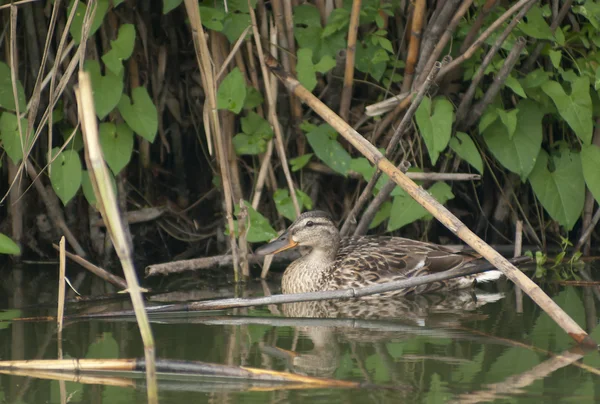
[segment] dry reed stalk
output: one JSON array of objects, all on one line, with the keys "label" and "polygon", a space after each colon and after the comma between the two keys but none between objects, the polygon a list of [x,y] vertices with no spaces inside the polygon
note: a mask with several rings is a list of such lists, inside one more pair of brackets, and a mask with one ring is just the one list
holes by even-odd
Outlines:
[{"label": "dry reed stalk", "polygon": [[[127,285],[125,279],[110,273],[104,269],[97,266],[91,263],[84,258],[72,253],[65,251],[66,257],[67,257],[100,278],[110,283],[118,288],[122,290],[127,290]],[[59,245],[53,244],[53,249],[59,249]]]},{"label": "dry reed stalk", "polygon": [[85,148],[85,156],[93,189],[98,201],[98,207],[105,221],[115,249],[121,262],[144,345],[144,349],[147,366],[146,370],[148,402],[158,403],[157,392],[154,341],[133,263],[130,239],[126,237],[117,204],[116,197],[113,190],[109,172],[104,160],[99,142],[94,103],[92,93],[91,81],[88,73],[79,71],[79,86],[76,90],[76,95]]},{"label": "dry reed stalk", "polygon": [[[520,257],[522,253],[523,228],[523,221],[517,220],[516,224],[515,235],[515,243],[514,252],[513,257]],[[516,311],[518,313],[523,313],[523,294],[522,289],[515,285],[515,289]]]},{"label": "dry reed stalk", "polygon": [[[158,359],[157,365],[160,372],[193,375],[201,375],[211,377],[223,377],[263,381],[297,383],[320,388],[332,387],[343,388],[354,388],[363,387],[362,383],[358,382],[308,376],[272,370],[195,361]],[[0,371],[5,374],[14,371],[55,371],[83,373],[88,372],[111,371],[122,371],[126,372],[143,371],[147,366],[143,359],[65,359],[61,360],[30,360],[0,361]]]},{"label": "dry reed stalk", "polygon": [[415,77],[413,80],[413,87],[415,87],[415,82],[424,70],[425,64],[428,60],[436,44],[439,40],[444,30],[448,25],[458,6],[461,0],[447,0],[443,2],[438,2],[436,7],[428,21],[426,30],[421,41],[421,45],[420,54],[416,68]]},{"label": "dry reed stalk", "polygon": [[339,112],[340,117],[349,123],[349,113],[352,96],[356,49],[356,45],[362,0],[353,0],[348,31],[348,39],[346,53],[346,59],[344,77]]},{"label": "dry reed stalk", "polygon": [[333,127],[351,144],[380,170],[384,172],[406,192],[458,237],[469,245],[503,273],[530,297],[562,328],[577,342],[589,346],[598,346],[588,334],[530,279],[474,233],[446,208],[422,188],[417,185],[399,170],[387,159],[369,142],[326,106],[295,79],[282,69],[275,59],[268,57],[267,62],[270,68],[286,86]]},{"label": "dry reed stalk", "polygon": [[411,88],[419,52],[422,33],[422,29],[426,13],[426,0],[416,0],[414,6],[411,24],[410,37],[408,49],[408,54],[406,60],[406,65],[404,73],[404,80],[402,84],[402,92],[408,92]]},{"label": "dry reed stalk", "polygon": [[398,103],[406,103],[406,107],[410,101],[411,97],[411,92],[404,92],[400,94],[389,98],[380,102],[366,106],[365,109],[365,114],[372,117],[381,115],[386,112],[392,110],[397,107]]},{"label": "dry reed stalk", "polygon": [[506,58],[503,65],[495,76],[493,82],[479,102],[474,107],[470,109],[470,113],[468,118],[465,123],[465,128],[468,128],[472,126],[478,121],[485,110],[495,98],[500,91],[506,79],[514,67],[518,60],[522,51],[526,45],[526,41],[524,37],[519,37]]},{"label": "dry reed stalk", "polygon": [[238,250],[234,230],[232,189],[230,179],[229,167],[227,159],[226,149],[220,131],[220,126],[218,113],[214,73],[207,41],[202,25],[198,2],[193,0],[185,0],[185,6],[189,18],[197,61],[201,74],[203,84],[206,95],[205,110],[210,117],[209,121],[214,135],[217,153],[223,184],[224,201],[229,232],[229,240],[234,262],[234,273],[236,282],[239,278],[239,261]]},{"label": "dry reed stalk", "polygon": [[296,215],[300,215],[301,209],[296,194],[294,185],[289,168],[281,129],[276,112],[276,100],[272,91],[271,82],[275,83],[276,79],[272,81],[266,66],[265,57],[260,39],[256,17],[253,9],[248,2],[254,38],[265,86],[265,91],[267,98],[269,122],[273,128],[275,135],[275,143],[278,154],[284,173],[287,183],[289,191],[294,207]]},{"label": "dry reed stalk", "polygon": [[248,211],[243,199],[239,199],[239,204],[240,212],[238,216],[238,234],[239,248],[240,258],[239,256],[241,271],[242,269],[242,274],[246,279],[250,276],[248,259],[247,258],[248,250],[248,246],[246,236],[249,229],[250,224],[249,220]]},{"label": "dry reed stalk", "polygon": [[59,243],[59,273],[58,296],[57,325],[59,338],[58,337],[59,342],[62,341],[60,337],[62,333],[64,318],[65,294],[65,281],[66,261],[65,242],[65,238],[66,237],[62,236]]},{"label": "dry reed stalk", "polygon": [[464,62],[466,60],[472,57],[476,50],[483,45],[490,35],[504,23],[508,18],[530,2],[534,3],[540,0],[521,0],[504,13],[487,28],[463,54],[452,61],[441,70],[438,76],[438,80],[440,80],[447,74]]},{"label": "dry reed stalk", "polygon": [[508,36],[524,16],[535,3],[531,2],[524,6],[508,25],[503,32],[499,36],[484,58],[478,69],[474,75],[468,88],[460,103],[456,113],[456,122],[458,123],[462,122],[467,114],[468,110],[471,105],[476,90],[480,82],[484,75],[487,68],[502,45]]},{"label": "dry reed stalk", "polygon": [[432,52],[422,70],[418,74],[414,83],[413,84],[413,88],[417,88],[421,86],[423,82],[427,79],[426,72],[429,72],[438,59],[445,47],[452,37],[452,35],[459,23],[470,7],[474,0],[464,0],[451,20],[448,26],[444,27],[444,32],[440,39],[436,44]]},{"label": "dry reed stalk", "polygon": [[223,62],[218,72],[215,77],[215,80],[218,82],[225,71],[227,67],[233,58],[233,57],[237,55],[240,47],[244,41],[247,33],[248,33],[251,27],[249,25],[242,33],[236,42],[228,55]]}]

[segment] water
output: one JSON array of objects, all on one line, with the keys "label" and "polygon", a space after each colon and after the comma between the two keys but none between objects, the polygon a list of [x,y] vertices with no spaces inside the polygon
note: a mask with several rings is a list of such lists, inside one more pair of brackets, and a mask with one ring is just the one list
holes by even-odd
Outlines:
[{"label": "water", "polygon": [[[333,379],[360,382],[370,386],[361,388],[300,388],[288,384],[258,383],[240,379],[162,375],[159,379],[159,403],[293,402],[362,403],[415,402],[432,403],[451,402],[600,402],[600,355],[598,351],[585,352],[573,347],[572,340],[525,296],[521,314],[512,284],[490,285],[474,299],[472,293],[424,296],[399,302],[316,304],[302,304],[199,313],[162,314],[151,317],[158,358],[206,362],[268,369]],[[121,318],[66,321],[62,340],[65,358],[143,358],[143,347],[136,324],[130,316]],[[52,322],[9,322],[0,322],[0,352],[3,360],[34,359],[56,359],[57,341]],[[71,403],[146,403],[144,374],[119,373],[104,381],[66,381],[66,395]],[[578,287],[549,283],[546,288],[553,299],[600,342],[597,308],[600,295],[600,286]],[[0,400],[9,403],[60,403],[60,383],[56,380],[1,374],[0,379]],[[27,305],[53,301],[51,280],[24,282],[28,289],[17,288],[13,282],[6,280],[1,319],[46,314],[52,310]],[[123,309],[125,302],[69,305],[68,312],[92,312]],[[198,292],[184,292],[152,296],[154,301],[195,299]],[[227,285],[215,286],[214,281],[211,288],[202,292],[203,296],[228,296],[234,294]],[[276,292],[277,286],[252,282],[244,293],[248,295],[262,295],[266,285]]]}]

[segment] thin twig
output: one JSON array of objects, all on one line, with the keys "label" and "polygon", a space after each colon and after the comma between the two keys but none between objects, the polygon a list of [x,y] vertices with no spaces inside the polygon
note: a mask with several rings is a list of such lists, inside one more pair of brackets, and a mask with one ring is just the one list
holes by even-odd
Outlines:
[{"label": "thin twig", "polygon": [[482,98],[472,109],[468,119],[465,123],[465,128],[468,128],[472,126],[478,121],[485,110],[498,94],[511,71],[517,62],[526,43],[525,37],[519,37],[504,62],[502,67],[495,76],[494,80]]},{"label": "thin twig", "polygon": [[353,0],[348,31],[348,37],[345,68],[340,107],[339,114],[341,118],[348,122],[349,118],[349,113],[352,97],[353,83],[355,63],[356,45],[360,13],[362,0]]},{"label": "thin twig", "polygon": [[506,39],[523,17],[536,2],[532,1],[524,6],[508,25],[502,33],[497,39],[484,58],[477,71],[474,75],[467,90],[460,103],[456,113],[456,118],[457,126],[463,121],[467,113],[479,84],[493,58],[499,50]]}]

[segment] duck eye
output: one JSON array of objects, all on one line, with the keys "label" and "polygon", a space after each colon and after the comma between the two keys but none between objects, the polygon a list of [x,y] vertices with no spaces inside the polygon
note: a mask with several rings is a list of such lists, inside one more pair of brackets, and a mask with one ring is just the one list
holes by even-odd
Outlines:
[{"label": "duck eye", "polygon": [[308,221],[306,224],[306,227],[311,227],[315,224],[311,221]]}]

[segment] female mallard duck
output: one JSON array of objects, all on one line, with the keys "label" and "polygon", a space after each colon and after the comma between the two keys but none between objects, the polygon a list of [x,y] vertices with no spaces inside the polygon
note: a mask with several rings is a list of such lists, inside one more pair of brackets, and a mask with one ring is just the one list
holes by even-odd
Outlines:
[{"label": "female mallard duck", "polygon": [[[261,255],[274,254],[296,246],[313,248],[309,253],[291,263],[287,268],[282,279],[282,293],[298,293],[363,287],[369,285],[414,277],[449,270],[460,267],[479,258],[472,254],[453,251],[443,246],[397,237],[369,236],[342,238],[337,228],[329,215],[321,211],[310,211],[303,214],[277,239],[257,249],[256,253]],[[399,296],[436,291],[460,289],[470,287],[476,282],[484,282],[498,279],[501,275],[500,271],[489,272],[433,283],[386,293],[386,296]]]}]

